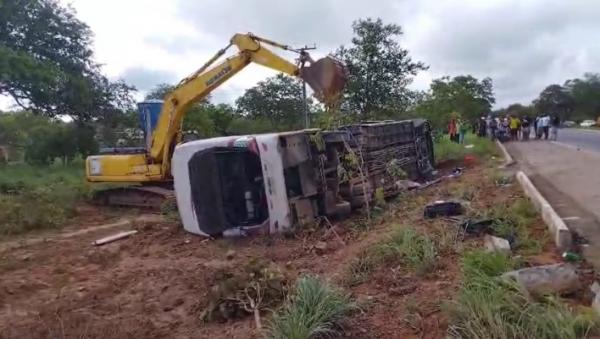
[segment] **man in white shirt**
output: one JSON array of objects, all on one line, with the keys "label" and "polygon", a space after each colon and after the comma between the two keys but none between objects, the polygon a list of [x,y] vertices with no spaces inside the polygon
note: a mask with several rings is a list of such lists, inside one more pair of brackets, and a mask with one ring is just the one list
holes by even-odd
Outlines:
[{"label": "man in white shirt", "polygon": [[543,135],[544,135],[544,139],[547,140],[549,135],[549,132],[550,118],[548,114],[544,114],[540,119],[539,124],[542,129]]}]

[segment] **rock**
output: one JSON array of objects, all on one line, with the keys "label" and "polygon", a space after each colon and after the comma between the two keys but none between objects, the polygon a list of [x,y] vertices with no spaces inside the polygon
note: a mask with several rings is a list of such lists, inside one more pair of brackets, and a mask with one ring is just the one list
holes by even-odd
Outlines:
[{"label": "rock", "polygon": [[231,260],[235,257],[236,253],[234,250],[228,250],[226,253],[226,258],[227,260]]},{"label": "rock", "polygon": [[314,245],[315,251],[318,255],[321,255],[325,253],[328,247],[326,242],[320,241]]},{"label": "rock", "polygon": [[487,234],[484,238],[484,244],[486,251],[491,252],[499,252],[505,254],[511,254],[511,249],[509,241],[503,238],[492,236]]},{"label": "rock", "polygon": [[561,263],[555,264],[531,267],[509,272],[503,274],[502,277],[506,279],[512,279],[518,283],[525,291],[533,295],[539,296],[547,294],[562,294],[576,291],[580,286],[580,282],[578,274],[575,267],[570,264]]}]

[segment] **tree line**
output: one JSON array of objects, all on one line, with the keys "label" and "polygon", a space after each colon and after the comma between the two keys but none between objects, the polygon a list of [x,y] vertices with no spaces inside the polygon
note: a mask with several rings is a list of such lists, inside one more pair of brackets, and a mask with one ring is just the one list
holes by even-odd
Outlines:
[{"label": "tree line", "polygon": [[[122,81],[112,81],[102,74],[101,68],[93,59],[92,34],[88,26],[77,18],[73,10],[53,0],[6,0],[0,2],[0,95],[11,96],[20,108],[20,112],[0,115],[0,146],[7,145],[19,149],[29,162],[46,163],[58,158],[68,161],[77,154],[86,155],[96,153],[99,146],[128,146],[141,145],[141,135],[138,130],[138,118],[132,100],[135,89]],[[348,66],[349,77],[337,112],[325,112],[320,104],[310,99],[307,103],[312,127],[330,127],[359,121],[421,117],[429,119],[435,127],[443,128],[453,113],[473,122],[482,115],[511,113],[532,115],[540,111],[559,114],[563,119],[595,118],[600,109],[600,75],[587,73],[582,79],[569,80],[563,85],[549,85],[531,105],[514,104],[502,110],[492,111],[495,101],[492,78],[479,79],[471,75],[445,76],[434,80],[425,91],[412,90],[409,86],[418,73],[429,68],[424,62],[414,60],[400,42],[403,34],[401,26],[378,19],[358,19],[352,24],[353,36],[349,44],[340,46],[332,54]],[[246,91],[232,104],[214,104],[209,97],[190,107],[184,121],[183,130],[196,138],[300,129],[304,127],[304,101],[301,82],[297,79],[280,74],[264,80]],[[146,95],[146,99],[161,99],[173,88],[173,84],[159,84]],[[68,116],[71,122],[63,122]]]},{"label": "tree line", "polygon": [[518,103],[512,104],[495,112],[498,114],[513,114],[521,116],[528,116],[532,117],[542,113],[557,116],[563,121],[569,120],[578,122],[587,119],[596,120],[600,115],[600,74],[596,73],[585,73],[582,78],[576,78],[565,81],[563,85],[555,84],[551,84],[544,88],[536,99],[532,103],[525,105]]}]

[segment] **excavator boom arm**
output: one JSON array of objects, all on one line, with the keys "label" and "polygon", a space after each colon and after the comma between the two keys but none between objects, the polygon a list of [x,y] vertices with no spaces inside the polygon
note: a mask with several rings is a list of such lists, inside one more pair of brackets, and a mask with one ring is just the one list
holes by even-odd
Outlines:
[{"label": "excavator boom arm", "polygon": [[180,132],[183,119],[188,107],[193,103],[206,97],[216,88],[240,71],[251,62],[256,63],[293,76],[298,76],[300,71],[298,67],[270,51],[262,47],[259,41],[263,41],[288,50],[286,45],[279,45],[264,39],[260,39],[250,34],[236,34],[231,40],[231,45],[236,45],[239,51],[235,56],[228,58],[216,66],[209,68],[213,62],[225,53],[226,48],[220,51],[195,73],[185,79],[170,93],[165,97],[164,102],[157,125],[153,133],[150,158],[153,163],[161,163],[163,176],[167,176],[170,171],[170,158]]}]

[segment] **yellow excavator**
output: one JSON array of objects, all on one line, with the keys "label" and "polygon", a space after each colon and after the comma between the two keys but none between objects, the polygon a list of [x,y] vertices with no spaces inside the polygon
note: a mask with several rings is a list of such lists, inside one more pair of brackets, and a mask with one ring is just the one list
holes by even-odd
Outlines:
[{"label": "yellow excavator", "polygon": [[[159,109],[153,127],[152,118],[140,111],[140,118],[148,128],[143,128],[146,136],[146,148],[107,148],[98,155],[89,156],[86,160],[86,177],[89,182],[98,183],[128,183],[133,185],[99,191],[95,198],[105,204],[156,208],[161,206],[164,200],[173,196],[170,167],[173,150],[182,139],[182,122],[188,107],[194,103],[206,97],[216,88],[253,62],[304,80],[314,90],[314,96],[327,106],[333,106],[338,99],[347,79],[347,72],[345,66],[329,56],[314,62],[305,49],[296,49],[249,33],[234,35],[227,46],[219,51],[206,63],[192,74],[181,81],[159,104]],[[299,56],[295,63],[291,63],[267,49],[264,45],[268,45],[289,51],[297,52]],[[239,49],[237,53],[218,64],[212,65],[234,45]]]}]

